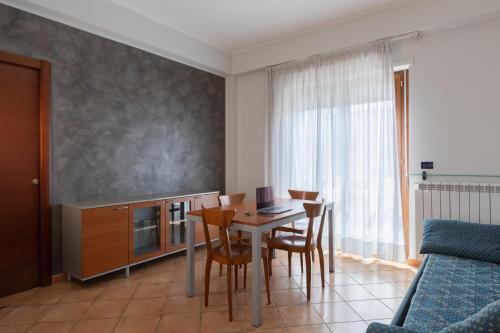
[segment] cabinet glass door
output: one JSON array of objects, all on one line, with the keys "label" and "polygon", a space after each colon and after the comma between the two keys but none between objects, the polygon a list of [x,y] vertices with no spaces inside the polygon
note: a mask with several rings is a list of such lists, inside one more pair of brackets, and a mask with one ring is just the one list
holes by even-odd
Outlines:
[{"label": "cabinet glass door", "polygon": [[169,216],[170,228],[170,244],[175,247],[177,245],[186,243],[186,222],[187,214],[191,209],[191,201],[181,201],[179,202],[174,202],[170,203],[168,212]]},{"label": "cabinet glass door", "polygon": [[133,227],[134,256],[139,257],[161,251],[161,217],[162,205],[154,205],[152,206],[134,208],[133,217],[134,218]]},{"label": "cabinet glass door", "polygon": [[169,224],[168,226],[169,230],[169,238],[168,240],[170,248],[179,248],[185,245],[186,239],[186,224],[187,214],[191,209],[191,203],[190,199],[185,201],[178,201],[167,203],[167,216]]}]

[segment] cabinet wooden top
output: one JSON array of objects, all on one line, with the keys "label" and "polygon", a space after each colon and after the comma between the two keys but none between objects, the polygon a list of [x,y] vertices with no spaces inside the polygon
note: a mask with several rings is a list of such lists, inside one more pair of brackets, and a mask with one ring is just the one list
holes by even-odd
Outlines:
[{"label": "cabinet wooden top", "polygon": [[64,203],[63,206],[75,208],[80,209],[89,209],[110,206],[131,204],[141,202],[156,201],[167,200],[185,197],[194,197],[204,195],[214,194],[218,194],[219,191],[204,192],[188,191],[181,192],[174,192],[158,194],[139,196],[130,197],[126,198],[103,200],[99,200],[85,201],[73,203]]}]

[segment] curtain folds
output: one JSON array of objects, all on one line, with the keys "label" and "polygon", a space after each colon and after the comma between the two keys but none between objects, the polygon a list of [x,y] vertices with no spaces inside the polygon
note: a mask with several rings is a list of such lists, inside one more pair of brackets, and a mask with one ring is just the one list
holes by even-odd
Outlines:
[{"label": "curtain folds", "polygon": [[335,202],[335,209],[337,246],[344,251],[367,257],[375,256],[379,258],[398,261],[405,261],[399,180],[393,75],[390,44],[383,41],[337,53],[317,56],[300,63],[294,63],[275,66],[268,69],[269,89],[269,125],[270,181],[274,186],[277,194],[286,197],[288,188],[319,190],[323,197]]}]

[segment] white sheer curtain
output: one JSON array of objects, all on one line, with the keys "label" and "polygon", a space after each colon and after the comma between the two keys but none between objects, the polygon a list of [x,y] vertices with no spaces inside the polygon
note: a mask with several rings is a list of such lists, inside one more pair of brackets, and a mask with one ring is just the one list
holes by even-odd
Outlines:
[{"label": "white sheer curtain", "polygon": [[328,55],[321,55],[300,63],[283,64],[268,69],[269,86],[270,144],[269,144],[271,180],[278,195],[286,197],[288,188],[319,190],[323,198],[335,201],[335,208],[337,247],[347,252],[363,256],[399,261],[405,260],[402,226],[396,133],[394,83],[389,42],[377,42],[362,47]]}]

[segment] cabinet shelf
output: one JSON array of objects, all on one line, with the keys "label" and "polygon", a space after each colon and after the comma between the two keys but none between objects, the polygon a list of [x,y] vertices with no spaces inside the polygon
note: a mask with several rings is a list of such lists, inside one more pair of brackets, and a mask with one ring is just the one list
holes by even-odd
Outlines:
[{"label": "cabinet shelf", "polygon": [[184,220],[170,221],[169,222],[170,225],[179,225],[184,224],[188,221],[185,219]]},{"label": "cabinet shelf", "polygon": [[134,229],[134,232],[139,232],[153,229],[157,229],[160,227],[157,225],[152,225],[154,226],[149,226],[145,227],[137,228]]}]

